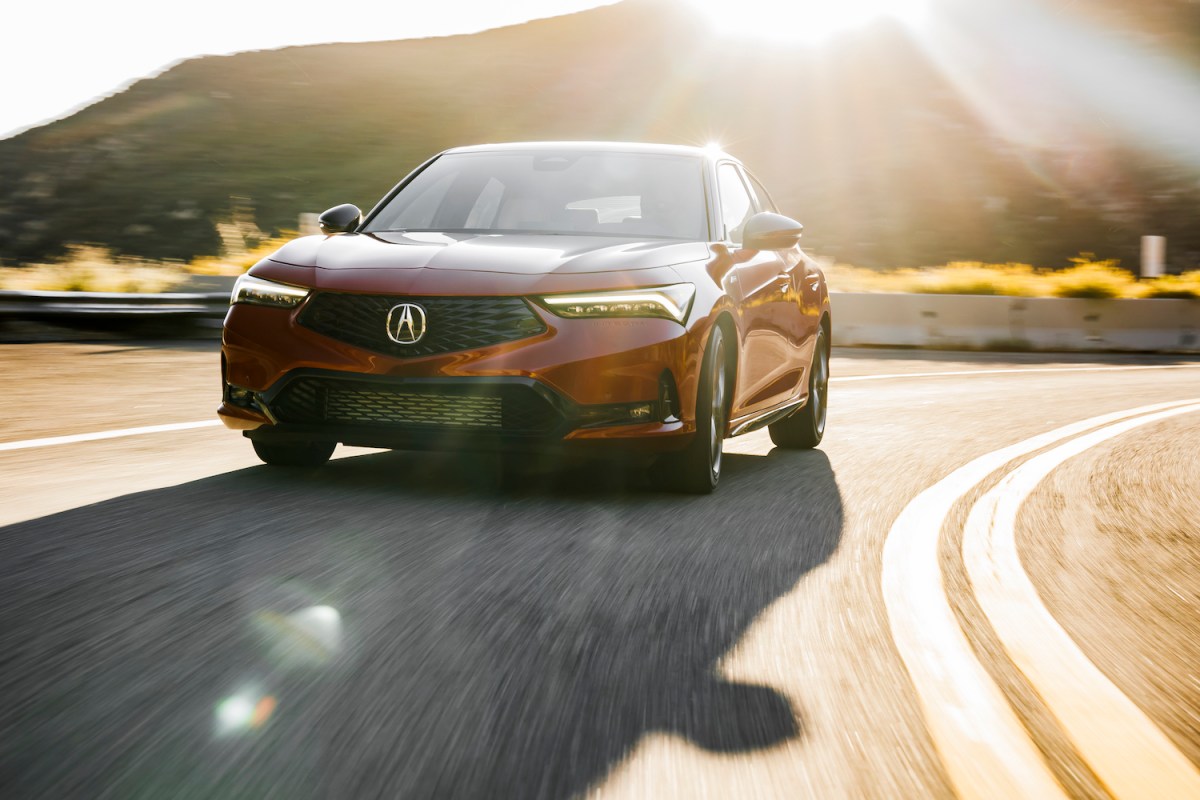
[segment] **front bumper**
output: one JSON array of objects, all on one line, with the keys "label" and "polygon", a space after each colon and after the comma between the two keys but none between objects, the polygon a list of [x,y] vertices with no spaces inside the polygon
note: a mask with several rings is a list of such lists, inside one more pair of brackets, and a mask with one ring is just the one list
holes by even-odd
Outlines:
[{"label": "front bumper", "polygon": [[243,430],[253,439],[332,439],[350,445],[410,449],[552,449],[577,445],[656,451],[678,449],[689,441],[696,425],[681,409],[695,409],[695,380],[689,378],[697,362],[691,333],[672,321],[657,319],[561,319],[538,309],[546,329],[534,336],[479,349],[412,358],[397,358],[344,343],[298,324],[299,310],[235,305],[226,317],[222,353],[225,396],[218,412],[227,427]]}]

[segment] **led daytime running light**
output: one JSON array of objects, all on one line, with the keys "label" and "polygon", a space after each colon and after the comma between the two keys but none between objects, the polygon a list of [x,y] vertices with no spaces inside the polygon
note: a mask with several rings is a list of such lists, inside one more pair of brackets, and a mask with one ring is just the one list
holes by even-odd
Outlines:
[{"label": "led daytime running light", "polygon": [[678,284],[671,286],[640,290],[549,296],[540,299],[552,312],[565,317],[660,317],[672,319],[681,323],[685,320],[696,290],[692,284]]},{"label": "led daytime running light", "polygon": [[246,304],[279,307],[293,307],[298,305],[309,295],[309,289],[270,281],[252,276],[248,274],[244,274],[236,280],[231,296],[231,304]]}]

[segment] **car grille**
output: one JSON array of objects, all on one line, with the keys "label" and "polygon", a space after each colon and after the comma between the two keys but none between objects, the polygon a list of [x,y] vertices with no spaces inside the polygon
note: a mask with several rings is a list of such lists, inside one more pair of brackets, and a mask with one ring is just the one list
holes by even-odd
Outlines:
[{"label": "car grille", "polygon": [[[480,348],[516,340],[543,333],[547,328],[521,297],[411,297],[330,293],[318,293],[309,299],[297,320],[301,325],[337,340],[370,350],[398,357],[415,357]],[[389,311],[398,304],[408,302],[420,305],[426,312],[426,333],[415,344],[397,344],[389,338],[386,328]]]},{"label": "car grille", "polygon": [[333,423],[431,430],[479,430],[522,435],[537,435],[549,433],[564,420],[549,401],[529,386],[514,384],[454,386],[442,384],[422,385],[409,384],[392,386],[371,381],[302,377],[291,381],[270,404],[271,410],[281,422],[304,424],[324,424]]}]

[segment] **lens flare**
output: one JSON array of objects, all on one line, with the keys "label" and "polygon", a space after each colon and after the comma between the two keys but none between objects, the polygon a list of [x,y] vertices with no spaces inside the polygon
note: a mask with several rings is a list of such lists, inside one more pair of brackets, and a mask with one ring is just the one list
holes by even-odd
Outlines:
[{"label": "lens flare", "polygon": [[270,695],[262,695],[255,690],[245,689],[223,700],[217,705],[215,713],[215,732],[218,737],[225,737],[259,729],[269,720],[277,705],[276,699]]},{"label": "lens flare", "polygon": [[1200,72],[1164,48],[1144,44],[1127,32],[1110,30],[1067,8],[1029,0],[975,0],[969,4],[946,5],[915,39],[985,123],[1001,136],[1025,148],[1077,153],[1121,143],[1195,168],[1200,161]]},{"label": "lens flare", "polygon": [[299,666],[321,666],[329,663],[339,655],[342,649],[343,628],[340,613],[329,605],[313,605],[288,613],[281,613],[275,610],[261,610],[253,618],[254,625],[271,651],[273,663],[280,667]]},{"label": "lens flare", "polygon": [[922,24],[928,12],[928,0],[841,0],[835,3],[824,0],[795,0],[789,3],[781,3],[776,0],[743,0],[737,3],[726,0],[689,0],[706,17],[715,30],[721,34],[803,43],[819,43],[843,32],[883,19],[892,19],[912,27]]}]

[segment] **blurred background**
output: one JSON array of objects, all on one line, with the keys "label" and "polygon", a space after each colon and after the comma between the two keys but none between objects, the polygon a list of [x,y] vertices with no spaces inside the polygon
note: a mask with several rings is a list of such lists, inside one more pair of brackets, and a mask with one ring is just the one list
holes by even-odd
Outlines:
[{"label": "blurred background", "polygon": [[[29,76],[14,89],[0,128],[12,131],[0,143],[0,264],[8,268],[73,262],[74,272],[0,269],[7,288],[164,288],[184,270],[201,273],[242,270],[299,226],[299,215],[349,201],[367,209],[410,169],[446,146],[503,140],[604,139],[720,144],[761,175],[783,209],[806,224],[806,248],[836,262],[874,270],[968,261],[1059,268],[1083,261],[1137,272],[1142,235],[1166,236],[1166,272],[1200,270],[1200,4],[1192,0],[900,0],[791,5],[710,0],[629,0],[601,6],[577,0],[489,6],[450,3],[439,11],[366,5],[335,21],[308,7],[217,5],[176,20],[129,5],[74,16],[66,26],[37,27],[39,10],[23,10],[5,35],[10,69]],[[278,48],[186,59],[144,78],[105,78],[119,54],[146,72],[190,53],[163,51],[173,46]],[[85,79],[130,82],[121,90],[51,123],[36,124],[87,101],[58,88],[87,86]],[[394,40],[286,47],[320,37]],[[116,287],[103,285],[106,264],[126,266]],[[178,30],[205,26],[210,39],[180,40]]]}]

